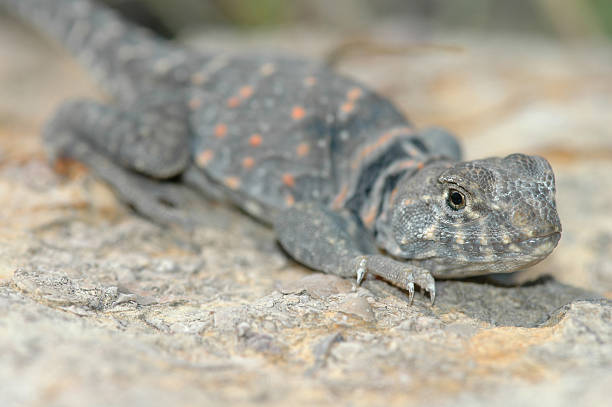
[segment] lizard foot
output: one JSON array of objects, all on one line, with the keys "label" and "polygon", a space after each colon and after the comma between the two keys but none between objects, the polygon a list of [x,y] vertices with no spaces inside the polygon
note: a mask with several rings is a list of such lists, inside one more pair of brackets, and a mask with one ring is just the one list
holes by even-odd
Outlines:
[{"label": "lizard foot", "polygon": [[398,287],[408,291],[409,297],[409,302],[412,304],[414,297],[414,286],[417,285],[430,294],[431,304],[435,302],[435,280],[428,270],[394,260],[384,256],[378,255],[367,255],[356,258],[357,267],[356,274],[357,280],[357,284],[361,284],[366,273],[369,272],[389,282]]},{"label": "lizard foot", "polygon": [[424,269],[417,268],[413,272],[414,277],[415,281],[415,284],[422,288],[424,290],[429,293],[430,297],[431,305],[433,305],[435,300],[435,281],[433,277],[430,272]]},{"label": "lizard foot", "polygon": [[69,155],[84,162],[100,177],[112,186],[124,202],[132,206],[140,214],[160,224],[169,226],[174,225],[179,225],[186,228],[191,228],[198,224],[197,219],[191,213],[190,206],[202,201],[196,192],[183,185],[168,181],[156,180],[136,172],[125,169],[91,147],[82,140],[76,139],[72,142],[72,150]]}]

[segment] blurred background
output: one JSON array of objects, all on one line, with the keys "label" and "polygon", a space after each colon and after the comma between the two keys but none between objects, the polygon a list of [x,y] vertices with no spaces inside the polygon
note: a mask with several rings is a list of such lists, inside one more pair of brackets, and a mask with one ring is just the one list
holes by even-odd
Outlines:
[{"label": "blurred background", "polygon": [[612,2],[605,0],[526,0],[510,1],[470,0],[449,1],[445,0],[379,0],[374,2],[365,0],[296,0],[292,1],[278,0],[178,0],[170,2],[162,0],[105,0],[105,2],[133,18],[149,24],[157,30],[169,36],[199,27],[204,24],[224,25],[244,29],[272,27],[294,24],[313,24],[344,29],[359,29],[370,24],[375,19],[399,19],[408,17],[426,23],[430,28],[461,29],[466,28],[479,33],[507,31],[542,35],[567,40],[590,38],[610,38],[612,34]]}]

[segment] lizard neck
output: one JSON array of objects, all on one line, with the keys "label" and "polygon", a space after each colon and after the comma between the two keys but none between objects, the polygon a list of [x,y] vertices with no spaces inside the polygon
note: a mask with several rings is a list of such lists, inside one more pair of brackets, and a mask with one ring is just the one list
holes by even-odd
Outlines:
[{"label": "lizard neck", "polygon": [[367,229],[376,232],[376,225],[381,222],[385,223],[389,219],[397,197],[398,185],[407,179],[412,177],[418,172],[434,164],[438,165],[444,162],[450,162],[449,158],[430,155],[419,157],[412,157],[395,161],[381,172],[374,183],[372,190],[360,211],[360,217]]},{"label": "lizard neck", "polygon": [[[357,214],[366,228],[374,232],[378,217],[385,217],[389,207],[394,199],[397,191],[396,186],[401,178],[410,177],[430,163],[441,161],[443,158],[431,154],[426,144],[412,127],[397,127],[384,133],[382,137],[388,143],[380,145],[378,149],[373,149],[369,144],[363,148],[367,151],[372,150],[372,154],[360,163],[361,170],[353,174],[350,191],[342,206]],[[363,158],[363,151],[356,151],[356,157]]]},{"label": "lizard neck", "polygon": [[[393,222],[396,222],[393,218],[394,212],[398,206],[400,207],[408,200],[423,198],[422,191],[414,190],[414,197],[410,194],[406,195],[406,186],[414,184],[415,182],[423,187],[423,183],[419,181],[419,178],[431,178],[431,173],[435,174],[442,170],[451,166],[455,161],[445,156],[439,156],[429,155],[422,161],[410,167],[405,168],[393,179],[386,181],[389,187],[383,189],[382,193],[373,195],[367,202],[372,213],[375,213],[373,225],[367,226],[373,233],[377,241],[377,245],[391,255],[397,257],[401,257],[402,251],[395,240]],[[418,219],[411,219],[410,222],[417,223],[421,221]],[[401,167],[403,163],[399,162],[394,166]],[[381,179],[376,181],[381,184],[385,182]]]}]

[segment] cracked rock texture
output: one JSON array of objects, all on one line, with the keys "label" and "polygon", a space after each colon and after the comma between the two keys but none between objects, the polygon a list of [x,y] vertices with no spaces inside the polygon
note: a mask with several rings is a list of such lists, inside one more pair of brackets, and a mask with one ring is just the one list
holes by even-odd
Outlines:
[{"label": "cracked rock texture", "polygon": [[[195,208],[208,225],[193,232],[163,229],[138,217],[117,202],[110,190],[77,164],[55,169],[47,165],[38,135],[45,117],[66,97],[101,96],[85,74],[61,50],[5,18],[0,22],[0,275],[0,406],[89,406],[294,405],[472,405],[603,406],[609,403],[612,378],[612,219],[609,214],[612,193],[612,118],[608,101],[612,90],[612,58],[608,48],[585,44],[578,48],[526,38],[475,38],[459,33],[441,33],[429,40],[454,47],[415,53],[379,53],[364,49],[340,57],[337,67],[393,98],[420,125],[440,124],[450,128],[463,138],[468,158],[519,152],[544,154],[552,163],[558,178],[558,202],[564,228],[563,239],[551,258],[528,271],[507,277],[439,282],[435,306],[419,292],[410,306],[405,293],[380,281],[368,280],[359,288],[351,281],[310,271],[288,260],[278,249],[269,230],[228,209],[201,202]],[[267,33],[247,39],[236,34],[217,32],[185,39],[195,47],[240,49],[273,48],[320,58],[348,39],[333,33],[305,34],[298,29]],[[373,42],[416,41],[407,28],[391,24],[368,33]]]}]

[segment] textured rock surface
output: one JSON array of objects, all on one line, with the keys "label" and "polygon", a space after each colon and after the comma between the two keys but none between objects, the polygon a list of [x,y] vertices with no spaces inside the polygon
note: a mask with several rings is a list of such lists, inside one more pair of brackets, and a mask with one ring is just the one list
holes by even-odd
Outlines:
[{"label": "textured rock surface", "polygon": [[[421,126],[436,123],[450,127],[464,137],[468,157],[514,152],[541,153],[551,160],[558,177],[558,202],[565,231],[560,245],[551,258],[533,269],[500,282],[533,281],[519,287],[486,280],[438,282],[437,302],[432,308],[421,294],[410,307],[406,294],[379,281],[368,280],[360,288],[346,280],[311,272],[288,261],[275,245],[270,231],[227,209],[202,204],[195,208],[210,225],[191,234],[178,230],[164,230],[136,217],[115,201],[112,193],[77,164],[64,168],[61,176],[46,164],[37,134],[42,121],[59,101],[72,96],[99,96],[84,74],[65,55],[18,26],[3,20],[0,28],[0,68],[0,276],[0,402],[2,406],[214,405],[267,403],[271,405],[534,405],[543,406],[606,405],[612,383],[612,305],[608,299],[612,293],[612,218],[608,215],[612,196],[612,122],[608,105],[612,84],[612,57],[593,45],[575,50],[554,44],[516,38],[477,40],[459,35],[425,39],[453,45],[450,49],[395,55],[355,52],[341,58],[339,67],[394,98]],[[342,40],[336,36],[307,37],[298,32],[278,32],[246,42],[240,37],[219,34],[190,40],[198,46],[246,48],[273,44],[319,58]],[[375,35],[377,42],[414,41],[410,33],[393,25]]]}]

